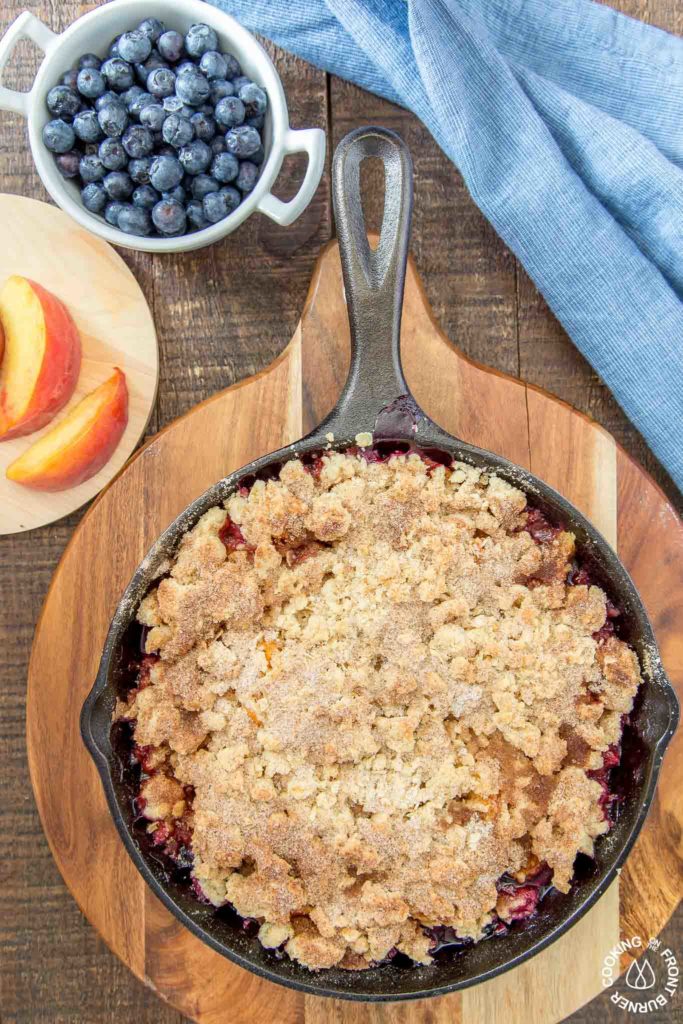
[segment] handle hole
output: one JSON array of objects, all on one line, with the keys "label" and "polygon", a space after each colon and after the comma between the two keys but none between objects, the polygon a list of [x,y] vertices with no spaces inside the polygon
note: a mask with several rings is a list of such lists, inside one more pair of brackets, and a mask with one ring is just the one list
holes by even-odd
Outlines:
[{"label": "handle hole", "polygon": [[287,154],[284,158],[280,171],[272,189],[272,194],[284,202],[290,201],[296,195],[299,190],[305,174],[308,159],[306,153],[297,153],[295,154]]},{"label": "handle hole", "polygon": [[[275,256],[288,257],[292,255],[315,236],[324,220],[326,195],[319,189],[316,195],[293,224],[283,228],[268,218],[259,218],[259,239],[269,253]],[[286,154],[275,184],[271,190],[274,196],[284,202],[288,202],[298,194],[307,169],[308,157],[306,153]]]},{"label": "handle hole", "polygon": [[384,164],[380,156],[368,156],[362,160],[359,168],[361,201],[365,230],[368,237],[371,250],[376,250],[379,243],[379,238],[384,216],[386,178]]},{"label": "handle hole", "polygon": [[18,41],[11,54],[9,59],[2,72],[1,79],[4,87],[23,93],[30,91],[36,75],[37,70],[44,56],[43,52],[31,39],[23,38]]}]

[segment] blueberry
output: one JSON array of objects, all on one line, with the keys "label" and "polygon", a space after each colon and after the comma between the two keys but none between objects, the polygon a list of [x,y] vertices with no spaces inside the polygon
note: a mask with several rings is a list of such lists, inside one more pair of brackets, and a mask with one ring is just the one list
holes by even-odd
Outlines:
[{"label": "blueberry", "polygon": [[131,63],[137,63],[144,62],[150,55],[152,48],[152,43],[148,36],[139,29],[123,33],[118,40],[118,47],[119,55],[122,59]]},{"label": "blueberry", "polygon": [[161,198],[158,192],[150,184],[144,184],[135,189],[132,195],[132,202],[133,206],[143,209],[151,210]]},{"label": "blueberry", "polygon": [[162,141],[157,147],[155,155],[157,156],[166,155],[171,156],[177,159],[177,153],[175,149],[171,146],[163,142],[163,135],[162,137]]},{"label": "blueberry", "polygon": [[254,187],[258,178],[259,172],[257,165],[249,161],[242,161],[239,166],[239,171],[235,183],[236,187],[243,193],[250,192]]},{"label": "blueberry", "polygon": [[100,96],[95,102],[95,109],[98,111],[108,104],[113,102],[121,104],[122,103],[122,99],[121,95],[110,90],[108,90]]},{"label": "blueberry", "polygon": [[228,152],[222,152],[214,157],[211,167],[211,175],[218,181],[222,183],[227,183],[232,181],[238,176],[239,168],[239,162],[235,156]]},{"label": "blueberry", "polygon": [[157,41],[157,47],[160,55],[171,63],[175,63],[179,61],[184,53],[184,41],[182,36],[178,32],[171,30],[163,33]]},{"label": "blueberry", "polygon": [[138,236],[146,236],[151,233],[152,227],[150,216],[147,210],[135,207],[131,205],[125,205],[118,215],[118,227],[126,233]]},{"label": "blueberry", "polygon": [[151,166],[154,158],[150,156],[129,160],[127,169],[130,176],[135,183],[139,185],[148,184],[150,179]]},{"label": "blueberry", "polygon": [[154,49],[146,61],[135,65],[135,72],[139,82],[146,87],[147,80],[152,71],[159,69],[169,69],[169,63]]},{"label": "blueberry", "polygon": [[73,118],[78,113],[81,108],[81,101],[77,93],[72,90],[67,86],[63,85],[54,86],[48,93],[47,98],[47,107],[54,116],[65,120]]},{"label": "blueberry", "polygon": [[229,96],[220,100],[216,106],[215,111],[215,116],[218,124],[225,128],[233,128],[243,123],[245,115],[245,109],[243,103],[238,97],[233,96]]},{"label": "blueberry", "polygon": [[212,153],[207,143],[199,139],[195,139],[187,145],[182,147],[179,152],[178,157],[186,172],[191,175],[195,175],[205,171],[211,162],[212,158]]},{"label": "blueberry", "polygon": [[122,143],[124,148],[131,158],[136,159],[147,156],[153,152],[154,146],[154,142],[151,131],[147,128],[141,125],[133,125],[127,129],[122,138]]},{"label": "blueberry", "polygon": [[145,34],[152,44],[156,43],[160,37],[166,30],[164,24],[158,19],[151,17],[141,22],[137,30]]},{"label": "blueberry", "polygon": [[43,141],[47,149],[54,153],[63,154],[71,150],[74,146],[76,137],[74,128],[65,121],[60,119],[55,119],[50,121],[44,126],[42,134]]},{"label": "blueberry", "polygon": [[220,135],[216,135],[209,144],[213,154],[215,155],[226,152],[226,144],[224,136]]},{"label": "blueberry", "polygon": [[79,166],[81,155],[77,150],[73,150],[56,156],[55,162],[63,178],[68,179],[76,177],[79,172]]},{"label": "blueberry", "polygon": [[104,76],[97,69],[91,68],[85,68],[78,72],[77,84],[77,88],[80,94],[88,99],[96,99],[106,92],[106,84]]},{"label": "blueberry", "polygon": [[265,159],[265,153],[262,143],[258,150],[250,158],[252,163],[260,167]]},{"label": "blueberry", "polygon": [[166,119],[163,125],[162,131],[162,135],[166,143],[170,144],[176,148],[180,148],[190,142],[193,138],[194,130],[189,119],[177,114],[170,114]]},{"label": "blueberry", "polygon": [[[228,216],[239,203],[239,194],[235,189],[228,188],[217,192],[212,192],[206,195],[203,200],[203,209],[204,215],[210,223],[216,223]],[[235,204],[232,192],[238,197]]]},{"label": "blueberry", "polygon": [[104,217],[107,222],[114,227],[118,227],[118,215],[125,205],[124,203],[117,201],[113,201],[106,204],[104,211]]},{"label": "blueberry", "polygon": [[227,53],[223,54],[227,64],[226,74],[225,77],[232,80],[237,78],[242,75],[242,69],[240,63],[234,55]]},{"label": "blueberry", "polygon": [[194,109],[186,104],[177,96],[173,96],[165,97],[162,103],[164,111],[168,114],[180,114],[185,117],[190,118],[195,113]]},{"label": "blueberry", "polygon": [[172,95],[175,91],[176,77],[173,71],[167,68],[157,68],[151,72],[147,80],[147,89],[149,93],[158,98],[162,99]]},{"label": "blueberry", "polygon": [[186,227],[186,216],[185,211],[181,203],[174,199],[163,199],[155,205],[152,211],[152,221],[159,232],[164,235],[177,235],[183,233]]},{"label": "blueberry", "polygon": [[225,199],[228,205],[229,212],[232,213],[241,203],[244,197],[237,190],[234,186],[223,186],[220,190],[221,194],[225,196]]},{"label": "blueberry", "polygon": [[176,94],[183,102],[196,107],[202,105],[207,99],[211,90],[209,80],[195,67],[192,71],[189,70],[182,74],[178,75],[176,83]]},{"label": "blueberry", "polygon": [[128,113],[122,103],[118,103],[110,102],[102,107],[97,113],[97,121],[103,133],[110,138],[120,138],[128,126],[129,120]]},{"label": "blueberry", "polygon": [[106,176],[107,171],[99,155],[84,155],[79,162],[79,174],[85,184],[102,180]]},{"label": "blueberry", "polygon": [[99,70],[102,63],[101,59],[95,53],[87,53],[80,57],[77,64],[77,69],[80,70],[88,68]]},{"label": "blueberry", "polygon": [[260,131],[262,130],[265,122],[265,113],[253,115],[245,118],[245,124],[249,126],[253,127]]},{"label": "blueberry", "polygon": [[107,201],[107,194],[102,184],[98,182],[88,184],[81,190],[81,198],[84,206],[89,212],[97,214],[101,213],[106,205]]},{"label": "blueberry", "polygon": [[156,156],[153,160],[150,171],[150,182],[158,191],[163,192],[172,189],[181,182],[184,173],[183,168],[177,157],[164,154]]},{"label": "blueberry", "polygon": [[163,108],[160,104],[153,103],[145,106],[140,112],[139,118],[142,125],[148,128],[153,132],[160,132],[167,115]]},{"label": "blueberry", "polygon": [[204,24],[194,24],[189,29],[185,37],[185,47],[188,53],[194,57],[200,57],[208,51],[216,51],[218,48],[218,38],[216,32],[211,28]]},{"label": "blueberry", "polygon": [[208,194],[219,191],[220,185],[216,179],[206,174],[199,174],[192,180],[192,193],[194,198],[201,201]]},{"label": "blueberry", "polygon": [[154,104],[157,102],[154,97],[144,90],[143,92],[135,97],[130,104],[130,113],[132,117],[139,119],[142,111],[146,107]]},{"label": "blueberry", "polygon": [[261,145],[261,139],[259,133],[255,128],[248,126],[242,126],[229,130],[226,135],[226,145],[228,152],[232,153],[240,159],[247,159],[257,153]]},{"label": "blueberry", "polygon": [[117,92],[123,92],[130,88],[134,83],[134,76],[133,69],[129,63],[119,57],[112,57],[103,63],[101,71],[108,84],[109,88]]},{"label": "blueberry", "polygon": [[239,93],[239,90],[244,86],[248,84],[252,84],[252,81],[246,76],[241,74],[237,76],[230,76],[232,80],[232,83],[235,93]]},{"label": "blueberry", "polygon": [[131,195],[135,187],[134,183],[129,175],[122,171],[112,171],[106,175],[103,180],[103,185],[110,200],[123,201]]},{"label": "blueberry", "polygon": [[207,51],[202,56],[199,65],[200,69],[210,81],[216,79],[225,79],[227,70],[227,60],[219,51]]},{"label": "blueberry", "polygon": [[72,90],[73,92],[77,92],[77,87],[78,69],[72,69],[64,73],[61,80],[61,84]]},{"label": "blueberry", "polygon": [[119,139],[107,138],[100,144],[98,154],[105,168],[111,171],[122,170],[126,165],[128,161],[128,157]]},{"label": "blueberry", "polygon": [[117,36],[110,44],[108,50],[108,57],[120,57],[118,46],[120,36]]},{"label": "blueberry", "polygon": [[167,199],[172,199],[178,202],[182,205],[184,205],[186,200],[186,191],[183,185],[177,185],[176,187],[168,191],[162,192],[162,198]]},{"label": "blueberry", "polygon": [[255,83],[251,82],[241,87],[238,94],[240,99],[244,105],[246,117],[250,117],[264,113],[267,107],[267,97],[265,91]]},{"label": "blueberry", "polygon": [[182,61],[175,69],[177,75],[181,75],[187,72],[195,72],[197,68],[195,61],[191,59]]},{"label": "blueberry", "polygon": [[193,128],[195,137],[205,142],[210,142],[216,134],[217,128],[216,121],[212,115],[202,112],[197,112],[190,116],[190,121]]},{"label": "blueberry", "polygon": [[126,109],[130,111],[131,105],[141,96],[145,94],[145,89],[138,85],[133,85],[128,89],[120,94],[119,99],[125,105]]},{"label": "blueberry", "polygon": [[192,229],[200,230],[210,225],[204,215],[202,202],[193,198],[186,204],[186,212],[187,220]]}]

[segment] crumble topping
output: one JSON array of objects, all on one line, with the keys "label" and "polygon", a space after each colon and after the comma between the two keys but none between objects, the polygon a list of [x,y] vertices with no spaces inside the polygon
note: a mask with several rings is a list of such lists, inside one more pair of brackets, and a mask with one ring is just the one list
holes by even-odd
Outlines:
[{"label": "crumble topping", "polygon": [[569,890],[576,853],[592,854],[594,840],[610,828],[599,773],[619,739],[641,677],[636,655],[605,628],[609,607],[599,586],[569,585],[575,538],[554,527],[531,536],[525,494],[501,479],[465,465],[437,466],[415,454],[375,462],[359,454],[325,453],[309,468],[296,459],[284,465],[277,480],[261,481],[208,512],[184,538],[169,573],[142,601],[137,618],[147,628],[145,665],[136,689],[117,708],[116,717],[133,720],[135,744],[145,752],[142,802],[152,830],[181,824],[191,831],[194,877],[204,896],[259,922],[259,939],[312,969],[369,967],[397,949],[419,963],[431,962],[429,928],[444,926],[476,942],[496,919],[513,920],[519,902],[497,884],[504,874],[522,881],[545,864],[557,889]]}]

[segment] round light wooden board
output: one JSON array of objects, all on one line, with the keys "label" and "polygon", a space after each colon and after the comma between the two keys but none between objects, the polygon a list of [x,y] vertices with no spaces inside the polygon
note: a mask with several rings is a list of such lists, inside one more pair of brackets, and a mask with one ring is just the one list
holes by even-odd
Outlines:
[{"label": "round light wooden board", "polygon": [[[143,434],[155,402],[158,375],[158,355],[155,328],[147,303],[131,271],[111,246],[84,230],[56,207],[27,198],[0,193],[0,222],[3,236],[0,248],[0,288],[11,274],[31,278],[57,296],[66,305],[79,330],[82,346],[82,366],[77,386],[71,400],[43,430],[21,438],[0,443],[0,535],[33,529],[65,516],[95,496],[122,467]],[[110,460],[97,474],[79,486],[53,493],[34,491],[6,479],[5,470],[9,464],[64,417],[77,402],[109,377],[115,365],[125,373],[129,394],[129,420],[124,434]]]},{"label": "round light wooden board", "polygon": [[[132,572],[160,531],[194,498],[216,480],[258,456],[297,439],[328,412],[340,391],[348,363],[348,330],[337,248],[332,244],[321,255],[300,326],[282,355],[266,371],[208,400],[150,441],[91,508],[77,529],[55,575],[36,633],[29,671],[27,711],[29,763],[37,803],[50,846],[66,882],[83,911],[116,954],[163,999],[200,1024],[478,1024],[550,1024],[562,1020],[601,991],[601,961],[623,935],[647,938],[659,934],[681,896],[680,826],[683,821],[683,737],[677,736],[668,752],[647,823],[619,879],[588,914],[561,939],[531,961],[491,982],[442,998],[415,1003],[367,1005],[309,997],[259,979],[209,949],[183,927],[153,897],[126,854],[108,813],[99,779],[79,736],[79,713],[95,675],[111,615]],[[423,408],[452,433],[527,466],[563,492],[596,522],[629,567],[651,615],[668,672],[683,695],[683,526],[661,492],[604,430],[553,397],[468,361],[438,329],[411,263],[406,288],[402,344],[406,376]],[[107,558],[102,558],[102,536],[107,536]]]}]

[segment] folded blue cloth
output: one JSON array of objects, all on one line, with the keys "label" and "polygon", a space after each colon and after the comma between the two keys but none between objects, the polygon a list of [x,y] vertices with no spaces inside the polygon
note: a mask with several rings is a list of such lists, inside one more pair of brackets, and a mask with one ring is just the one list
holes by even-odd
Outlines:
[{"label": "folded blue cloth", "polygon": [[579,349],[594,367],[682,490],[683,478],[683,41],[587,0],[211,0],[246,25],[302,58],[414,111],[463,175],[474,201],[517,256]]}]

